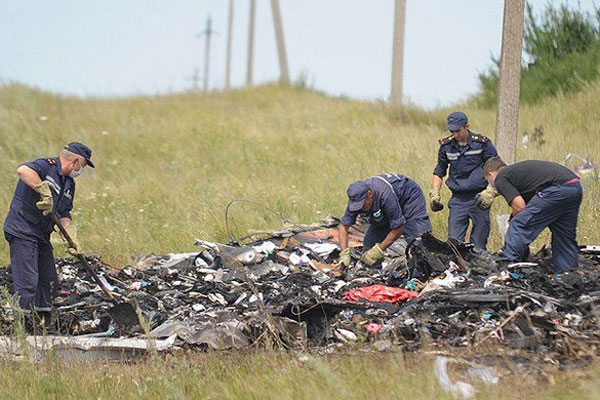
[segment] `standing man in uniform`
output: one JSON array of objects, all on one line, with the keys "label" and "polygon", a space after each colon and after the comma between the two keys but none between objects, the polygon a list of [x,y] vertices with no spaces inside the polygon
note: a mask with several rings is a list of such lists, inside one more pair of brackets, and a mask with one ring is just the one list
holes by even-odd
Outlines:
[{"label": "standing man in uniform", "polygon": [[404,175],[396,174],[381,174],[362,181],[357,181],[348,186],[347,193],[349,200],[347,208],[339,226],[340,245],[342,250],[340,254],[340,263],[347,267],[350,263],[350,249],[348,245],[348,233],[350,226],[355,223],[359,213],[368,213],[370,225],[364,237],[362,261],[369,266],[373,265],[384,256],[384,251],[403,234],[409,240],[432,230],[426,208],[426,202],[423,192],[417,183]]},{"label": "standing man in uniform", "polygon": [[557,281],[561,281],[565,273],[578,266],[579,250],[576,239],[576,231],[579,207],[582,201],[582,188],[579,177],[567,168],[559,164],[547,161],[531,160],[516,163],[508,166],[498,156],[488,160],[484,167],[486,179],[506,200],[512,209],[512,216],[500,255],[501,264],[508,264],[523,261],[527,254],[529,244],[548,226],[552,234],[552,255]]},{"label": "standing man in uniform", "polygon": [[[470,236],[470,242],[485,250],[490,230],[490,220],[489,207],[497,194],[490,186],[486,188],[487,184],[483,172],[483,165],[489,158],[497,156],[497,152],[491,140],[485,136],[470,131],[467,116],[462,112],[458,111],[448,115],[445,130],[449,130],[451,134],[439,141],[438,163],[433,173],[433,190],[429,193],[431,210],[435,212],[443,209],[440,192],[443,180],[450,166],[449,176],[445,183],[453,194],[448,203],[449,209],[449,218],[448,229],[449,237],[464,241],[470,220],[472,224]],[[479,204],[476,200],[476,195],[481,192]]]},{"label": "standing man in uniform", "polygon": [[[19,304],[22,309],[46,311],[52,306],[52,300],[57,289],[58,280],[50,237],[54,227],[49,214],[55,213],[75,241],[76,233],[71,218],[75,188],[75,178],[81,174],[85,166],[95,167],[91,160],[91,150],[82,143],[73,142],[65,146],[58,157],[43,158],[28,162],[18,167],[17,172],[19,179],[3,228],[5,237],[9,244],[14,291],[19,296]],[[78,250],[69,248],[71,254]]]}]

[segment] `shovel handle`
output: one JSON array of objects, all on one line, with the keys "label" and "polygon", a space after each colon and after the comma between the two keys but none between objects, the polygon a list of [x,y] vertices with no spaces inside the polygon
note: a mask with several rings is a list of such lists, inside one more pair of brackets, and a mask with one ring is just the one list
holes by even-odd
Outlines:
[{"label": "shovel handle", "polygon": [[[78,253],[76,256],[78,259],[94,280],[101,288],[105,294],[110,298],[108,299],[114,300],[114,296],[112,292],[108,289],[100,279],[88,262],[83,254]],[[60,232],[68,243],[71,248],[77,249],[75,244],[60,220],[55,213],[51,213],[51,219],[56,226],[58,226]]]}]

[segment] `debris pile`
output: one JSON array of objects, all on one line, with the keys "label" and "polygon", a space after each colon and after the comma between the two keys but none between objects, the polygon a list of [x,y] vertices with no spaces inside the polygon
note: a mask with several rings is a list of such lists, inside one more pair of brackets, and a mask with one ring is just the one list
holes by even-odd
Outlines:
[{"label": "debris pile", "polygon": [[[534,356],[540,355],[549,362],[562,366],[584,362],[599,352],[600,324],[594,307],[600,300],[600,249],[592,246],[583,249],[577,274],[580,279],[573,285],[555,281],[549,262],[551,256],[546,248],[531,257],[531,261],[500,270],[493,256],[468,244],[439,240],[428,233],[409,244],[400,240],[390,247],[384,260],[371,268],[358,261],[366,225],[353,227],[350,232],[353,262],[344,270],[334,264],[339,254],[336,221],[332,219],[315,226],[292,226],[246,245],[213,243],[197,239],[198,252],[160,256],[146,255],[122,270],[110,268],[93,256],[88,259],[117,299],[135,305],[142,317],[125,324],[114,316],[115,308],[75,259],[62,259],[57,261],[60,283],[52,323],[47,327],[50,333],[82,337],[143,338],[169,339],[173,346],[227,349],[269,345],[285,348],[308,348],[331,349],[353,343],[383,350],[396,346],[406,350],[417,350],[427,343],[429,348],[453,346],[484,349],[495,343],[504,349]],[[10,334],[16,314],[6,300],[0,310],[0,329],[4,335]],[[0,269],[0,283],[11,290],[10,267]]]}]

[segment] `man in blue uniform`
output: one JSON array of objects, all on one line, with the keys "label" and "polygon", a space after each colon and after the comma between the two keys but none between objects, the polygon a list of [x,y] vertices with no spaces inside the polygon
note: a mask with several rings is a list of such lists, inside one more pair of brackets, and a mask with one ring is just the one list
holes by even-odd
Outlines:
[{"label": "man in blue uniform", "polygon": [[[23,164],[16,170],[19,178],[3,228],[5,237],[9,244],[14,291],[19,296],[19,306],[25,310],[35,309],[45,311],[52,305],[52,299],[57,288],[57,275],[52,247],[49,240],[54,227],[49,215],[54,212],[71,235],[76,237],[74,226],[71,221],[71,213],[75,190],[74,178],[80,175],[86,165],[94,168],[91,158],[92,151],[82,143],[73,142],[66,145],[58,157],[43,158]],[[69,249],[72,254],[77,249]]]},{"label": "man in blue uniform", "polygon": [[345,266],[350,265],[350,250],[348,246],[348,235],[349,227],[355,223],[359,213],[368,213],[370,225],[365,235],[363,246],[363,255],[361,260],[368,265],[373,265],[384,256],[384,251],[403,234],[409,240],[432,230],[426,208],[426,201],[422,190],[416,182],[403,175],[397,174],[381,174],[362,181],[356,181],[349,186],[347,192],[349,202],[339,228],[340,245],[342,250],[340,257],[340,263]]},{"label": "man in blue uniform", "polygon": [[552,257],[557,280],[561,280],[564,274],[577,266],[579,250],[576,239],[576,231],[579,207],[582,201],[582,188],[577,175],[563,165],[547,161],[531,160],[516,163],[508,166],[497,156],[487,161],[484,168],[486,178],[506,200],[512,209],[512,216],[500,255],[501,264],[508,264],[525,260],[529,244],[548,226],[552,234]]},{"label": "man in blue uniform", "polygon": [[[489,204],[497,194],[491,187],[487,187],[487,183],[484,177],[483,168],[485,161],[498,155],[491,139],[470,131],[467,116],[461,111],[448,114],[445,130],[449,130],[451,134],[439,141],[438,163],[433,173],[433,190],[429,193],[431,210],[435,212],[443,209],[440,192],[443,180],[450,166],[450,170],[446,184],[452,193],[449,203],[449,216],[448,229],[449,237],[464,241],[470,220],[472,224],[470,242],[485,250],[490,230]],[[476,195],[481,192],[480,198],[485,199],[484,203],[476,201]]]}]

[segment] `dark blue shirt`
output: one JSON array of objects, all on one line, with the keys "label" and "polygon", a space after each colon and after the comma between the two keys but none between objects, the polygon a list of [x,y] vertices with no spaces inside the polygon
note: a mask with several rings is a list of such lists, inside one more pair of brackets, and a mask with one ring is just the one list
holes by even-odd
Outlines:
[{"label": "dark blue shirt", "polygon": [[[373,204],[368,214],[370,225],[377,226],[387,225],[391,230],[405,225],[408,220],[415,218],[428,217],[424,207],[421,203],[424,203],[422,191],[416,182],[403,175],[397,174],[381,174],[365,180],[373,194]],[[343,224],[349,226],[355,223],[360,211],[352,212],[347,207],[341,222]]]},{"label": "dark blue shirt", "polygon": [[[27,240],[48,241],[53,228],[50,216],[43,216],[42,211],[37,208],[36,204],[40,199],[40,195],[19,178],[4,225],[4,231],[14,236]],[[59,157],[40,159],[23,164],[32,169],[44,180],[48,182],[53,196],[53,210],[59,218],[71,218],[70,210],[72,210],[75,191],[75,183],[74,179],[63,174]]]},{"label": "dark blue shirt", "polygon": [[497,152],[491,140],[484,136],[469,131],[469,136],[468,143],[464,146],[459,146],[454,139],[443,140],[439,149],[438,158],[438,162],[433,174],[443,178],[447,172],[448,166],[450,166],[449,176],[445,183],[454,194],[474,195],[486,188],[487,182],[483,173],[483,166],[488,159],[497,156]]}]

